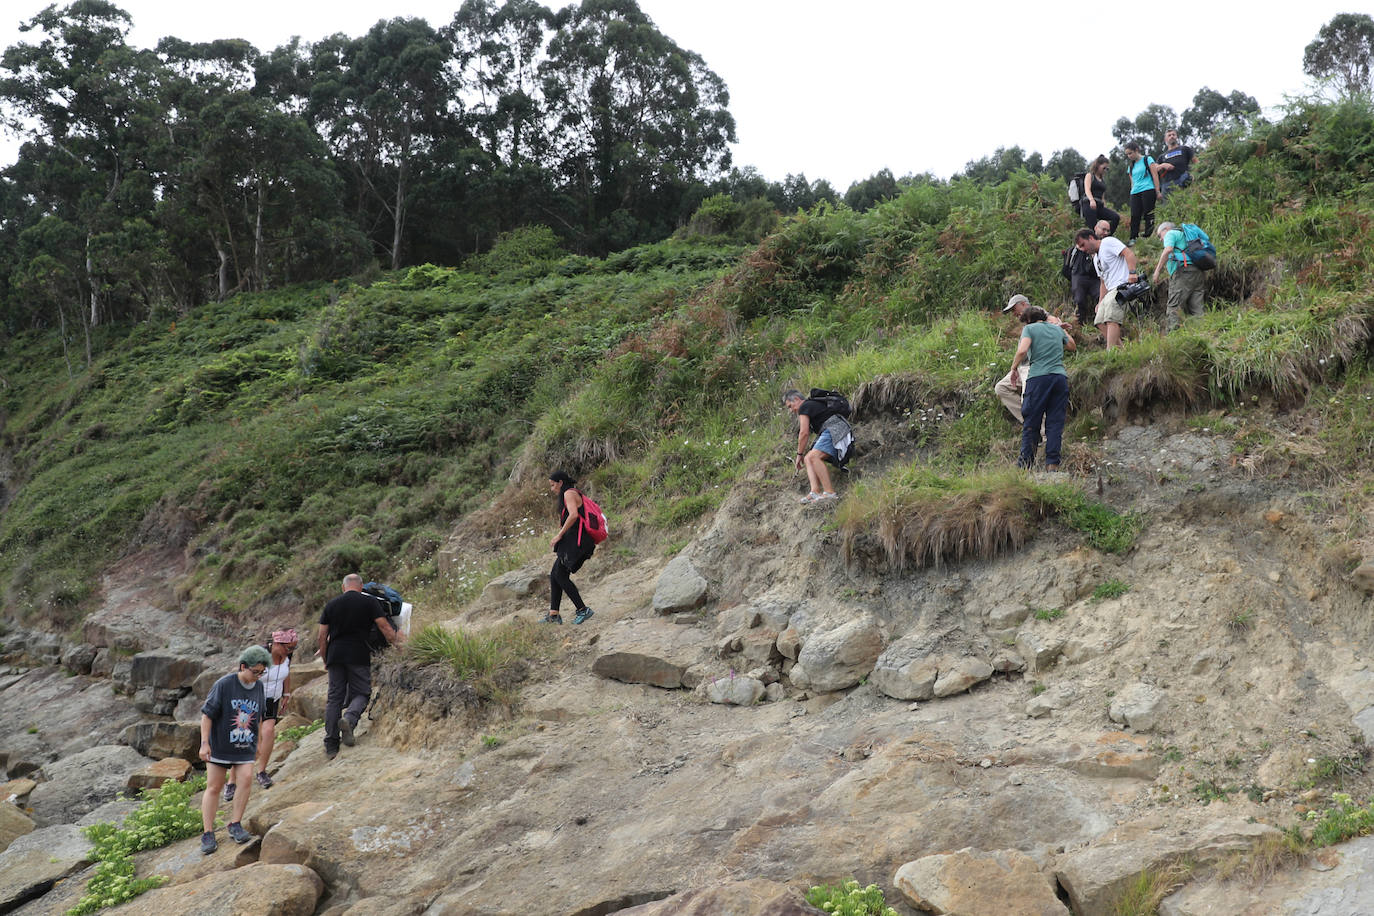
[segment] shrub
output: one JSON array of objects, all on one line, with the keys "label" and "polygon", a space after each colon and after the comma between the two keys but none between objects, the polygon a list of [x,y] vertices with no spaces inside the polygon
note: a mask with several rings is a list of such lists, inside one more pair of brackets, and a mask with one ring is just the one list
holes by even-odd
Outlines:
[{"label": "shrub", "polygon": [[851,879],[838,886],[821,885],[811,887],[806,896],[807,902],[835,916],[897,916],[895,909],[886,905],[883,891],[876,885],[872,884],[861,888],[857,880]]}]

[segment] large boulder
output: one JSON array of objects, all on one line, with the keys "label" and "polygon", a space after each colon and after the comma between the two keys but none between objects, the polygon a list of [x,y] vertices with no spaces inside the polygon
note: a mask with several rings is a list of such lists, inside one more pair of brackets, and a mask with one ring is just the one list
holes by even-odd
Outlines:
[{"label": "large boulder", "polygon": [[311,721],[323,718],[328,689],[328,677],[318,678],[303,686],[298,687],[293,684],[290,706],[295,712]]},{"label": "large boulder", "polygon": [[163,887],[148,892],[119,907],[120,916],[164,916],[169,913],[194,913],[198,916],[309,916],[314,913],[325,886],[318,875],[309,868],[297,864],[275,865],[256,863],[235,870],[231,880],[220,873],[211,874],[192,882]]},{"label": "large boulder", "polygon": [[503,574],[490,581],[483,590],[480,603],[487,605],[498,602],[509,601],[529,598],[548,588],[548,568],[542,564],[536,565],[532,564]]},{"label": "large boulder", "polygon": [[1063,856],[1056,863],[1056,879],[1068,894],[1074,913],[1080,916],[1108,916],[1127,889],[1145,872],[1161,872],[1180,862],[1188,862],[1195,868],[1201,868],[1233,854],[1242,854],[1266,836],[1276,835],[1280,832],[1270,826],[1233,817],[1210,822],[1195,830],[1158,829],[1165,825],[1148,822],[1109,832],[1086,847]]},{"label": "large boulder", "polygon": [[994,668],[989,662],[981,658],[969,656],[955,659],[947,666],[942,665],[939,677],[933,686],[934,697],[945,697],[964,692],[977,684],[987,680],[993,674]]},{"label": "large boulder", "polygon": [[151,762],[129,776],[127,787],[130,792],[135,794],[144,789],[156,789],[166,782],[173,781],[182,782],[188,777],[190,770],[190,762],[179,758],[168,758]]},{"label": "large boulder", "polygon": [[33,831],[36,826],[31,818],[22,812],[17,806],[6,801],[0,800],[0,852],[9,847],[13,841]]},{"label": "large boulder", "polygon": [[160,688],[190,688],[205,669],[205,657],[174,654],[164,649],[137,653],[133,658],[130,674],[130,684],[135,688],[149,687]]},{"label": "large boulder", "polygon": [[91,748],[56,762],[46,764],[41,771],[45,781],[40,782],[30,795],[30,806],[35,820],[41,824],[67,824],[125,791],[129,777],[150,761],[131,748],[120,745],[106,745]]},{"label": "large boulder", "polygon": [[795,686],[819,692],[836,691],[856,685],[871,672],[883,649],[883,636],[880,624],[874,616],[865,613],[836,627],[812,633],[806,640],[790,673],[791,680]]},{"label": "large boulder", "polygon": [[1166,695],[1163,691],[1151,685],[1143,684],[1134,684],[1125,688],[1114,697],[1109,709],[1109,717],[1112,721],[1129,726],[1133,731],[1144,732],[1152,730],[1158,723],[1165,709]]},{"label": "large boulder", "polygon": [[[800,893],[784,885],[765,879],[758,878],[716,886],[685,891],[658,901],[616,910],[619,916],[720,916],[724,914],[737,916],[825,916],[823,911],[809,905]],[[578,912],[610,912],[604,909],[591,910],[584,908]]]},{"label": "large boulder", "polygon": [[687,683],[687,670],[707,657],[708,638],[700,628],[679,626],[662,619],[626,619],[616,623],[597,645],[599,653],[592,665],[592,672],[600,677],[667,688],[695,685]]},{"label": "large boulder", "polygon": [[1027,855],[1014,850],[984,851],[966,848],[954,853],[927,856],[903,865],[894,876],[894,884],[913,905],[926,912],[962,916],[1069,916],[1069,911],[1057,897],[1052,882]]},{"label": "large boulder", "polygon": [[140,753],[155,760],[173,757],[193,762],[198,760],[200,733],[199,722],[175,722],[154,721],[139,723],[126,728],[121,736],[121,740]]},{"label": "large boulder", "polygon": [[668,614],[695,609],[705,602],[708,586],[706,581],[699,573],[689,558],[681,555],[669,562],[659,577],[652,600],[653,609],[660,614]]},{"label": "large boulder", "polygon": [[35,830],[17,838],[0,854],[0,913],[8,913],[23,903],[47,892],[55,882],[75,872],[89,863],[92,844],[82,833],[80,828],[73,825],[58,825]]},{"label": "large boulder", "polygon": [[931,653],[932,645],[929,640],[921,637],[905,636],[895,641],[884,650],[876,661],[870,679],[876,688],[889,697],[904,700],[928,700],[934,696],[934,685],[939,676],[940,658]]},{"label": "large boulder", "polygon": [[758,679],[748,676],[732,676],[711,678],[703,681],[699,688],[710,701],[717,704],[736,705],[754,705],[765,695],[765,685]]}]

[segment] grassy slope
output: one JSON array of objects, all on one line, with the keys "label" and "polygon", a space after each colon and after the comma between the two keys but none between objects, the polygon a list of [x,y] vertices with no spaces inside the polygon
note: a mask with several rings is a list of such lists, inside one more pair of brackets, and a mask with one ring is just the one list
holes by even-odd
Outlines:
[{"label": "grassy slope", "polygon": [[[457,521],[517,481],[564,464],[614,495],[616,514],[666,532],[712,508],[744,467],[786,452],[776,396],[784,384],[821,384],[853,392],[863,417],[904,425],[934,471],[974,489],[1016,487],[996,472],[1007,429],[989,389],[1007,365],[1014,331],[996,311],[1013,291],[1069,312],[1057,263],[1075,228],[1059,186],[1021,175],[995,188],[923,185],[866,214],[824,209],[791,220],[753,249],[669,241],[594,261],[572,258],[487,276],[422,266],[364,288],[350,283],[242,297],[180,318],[102,332],[92,369],[69,377],[56,336],[32,333],[10,341],[0,359],[4,436],[17,470],[0,528],[0,581],[10,613],[45,607],[74,620],[104,563],[184,522],[193,526],[197,563],[187,590],[195,604],[239,609],[260,593],[314,592],[318,582],[356,568],[414,587],[435,579],[435,551]],[[1213,142],[1195,188],[1171,196],[1161,218],[1199,222],[1214,236],[1224,262],[1212,279],[1213,312],[1167,338],[1138,323],[1129,346],[1110,354],[1091,347],[1074,357],[1075,439],[1091,442],[1117,413],[1164,405],[1217,413],[1249,454],[1351,480],[1351,500],[1368,497],[1374,382],[1366,362],[1373,318],[1374,119],[1367,107],[1303,107],[1280,123]],[[853,531],[877,530],[901,505],[925,505],[935,491],[970,491],[900,468],[868,484],[843,521]],[[1292,441],[1273,435],[1274,406],[1305,406]],[[925,409],[936,402],[955,406],[935,423]],[[1159,246],[1150,239],[1137,250],[1151,267]],[[494,515],[492,538],[515,522]]]}]

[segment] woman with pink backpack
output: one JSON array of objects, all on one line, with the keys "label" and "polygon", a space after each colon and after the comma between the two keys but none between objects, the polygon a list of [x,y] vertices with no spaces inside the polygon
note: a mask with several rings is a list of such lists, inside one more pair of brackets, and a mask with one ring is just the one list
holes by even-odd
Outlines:
[{"label": "woman with pink backpack", "polygon": [[555,496],[555,505],[560,527],[550,544],[556,556],[550,575],[550,612],[539,620],[546,623],[563,624],[560,608],[562,598],[565,592],[576,610],[574,624],[581,624],[593,616],[594,611],[584,603],[571,577],[594,552],[596,542],[605,538],[604,518],[596,508],[594,512],[587,511],[596,505],[575,487],[576,481],[563,470],[557,470],[549,476],[549,492]]}]

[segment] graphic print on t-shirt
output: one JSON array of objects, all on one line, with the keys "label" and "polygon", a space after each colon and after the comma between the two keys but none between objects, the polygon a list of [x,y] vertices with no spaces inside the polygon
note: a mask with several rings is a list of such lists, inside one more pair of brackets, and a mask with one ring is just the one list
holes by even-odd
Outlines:
[{"label": "graphic print on t-shirt", "polygon": [[234,713],[234,720],[228,736],[230,741],[235,747],[250,748],[254,746],[256,740],[254,724],[260,711],[257,701],[246,699],[232,699],[230,703]]}]

